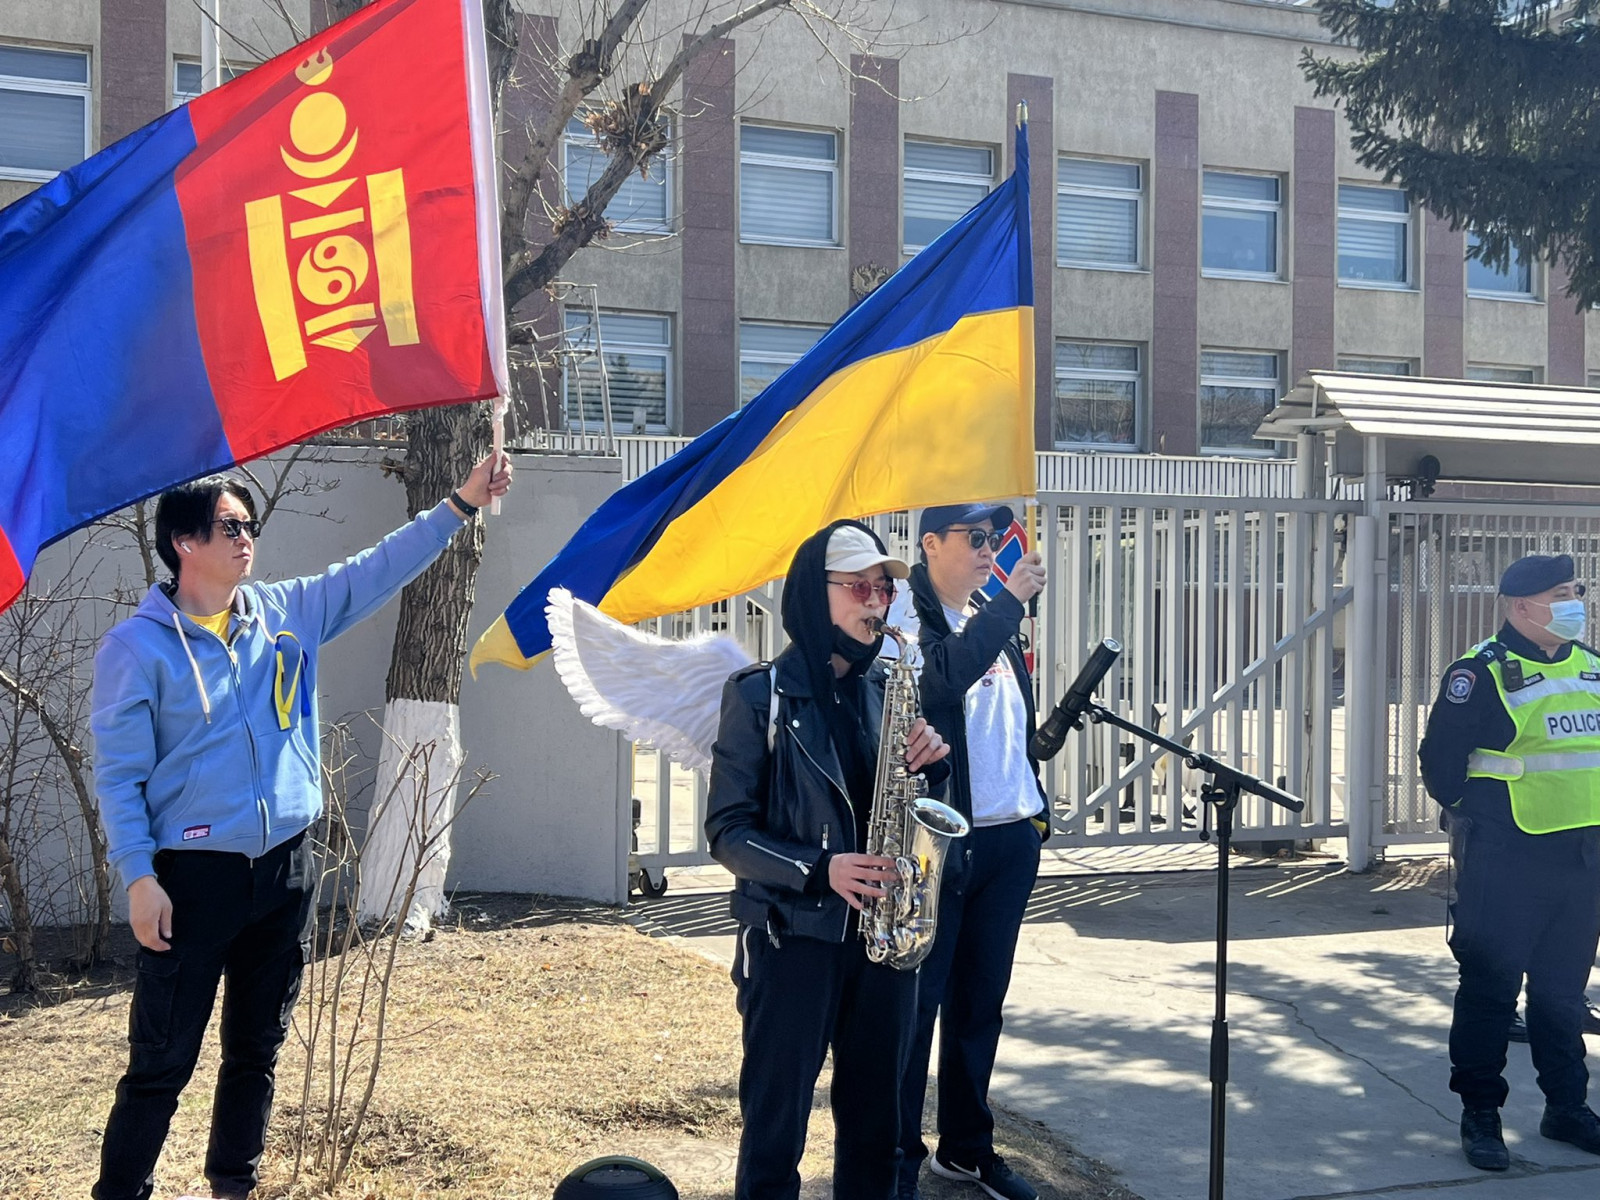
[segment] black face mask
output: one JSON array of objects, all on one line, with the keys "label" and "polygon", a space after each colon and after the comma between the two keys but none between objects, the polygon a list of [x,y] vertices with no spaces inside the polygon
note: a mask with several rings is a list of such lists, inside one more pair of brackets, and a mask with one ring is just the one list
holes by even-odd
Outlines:
[{"label": "black face mask", "polygon": [[882,645],[882,635],[867,643],[862,643],[834,625],[831,650],[852,666],[857,666],[868,662],[877,657]]}]

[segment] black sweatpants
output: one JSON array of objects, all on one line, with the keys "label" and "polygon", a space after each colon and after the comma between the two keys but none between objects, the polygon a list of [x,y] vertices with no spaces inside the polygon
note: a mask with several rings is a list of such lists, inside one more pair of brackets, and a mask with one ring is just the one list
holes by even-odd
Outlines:
[{"label": "black sweatpants", "polygon": [[1002,1005],[1009,986],[1018,934],[1038,871],[1041,844],[1038,831],[1028,818],[996,826],[975,827],[965,840],[970,855],[963,874],[951,877],[941,893],[936,944],[921,969],[916,1028],[901,1088],[903,1173],[902,1193],[910,1190],[929,1151],[920,1136],[935,1018],[942,1010],[938,1078],[938,1124],[940,1148],[947,1159],[964,1166],[980,1166],[992,1155],[994,1121],[987,1096],[1002,1027]]},{"label": "black sweatpants", "polygon": [[1584,992],[1600,938],[1600,828],[1529,836],[1450,813],[1451,842],[1458,872],[1450,946],[1461,970],[1449,1040],[1452,1091],[1460,1094],[1464,1108],[1501,1108],[1510,1090],[1504,1078],[1508,1030],[1525,975],[1527,982],[1526,1020],[1531,1057],[1548,1104],[1567,1107],[1585,1102],[1588,1077],[1582,1031]]},{"label": "black sweatpants", "polygon": [[156,876],[173,905],[171,949],[157,953],[140,947],[130,1015],[130,1061],[119,1083],[102,1142],[100,1179],[91,1193],[96,1200],[148,1200],[154,1189],[154,1169],[181,1092],[193,1073],[221,978],[226,977],[220,1035],[222,1059],[216,1086],[204,1174],[218,1195],[242,1197],[255,1187],[273,1095],[275,1065],[298,995],[309,942],[315,879],[311,853],[302,833],[253,860],[241,854],[204,851],[161,851],[155,858]]},{"label": "black sweatpants", "polygon": [[801,1190],[798,1166],[803,1153],[815,1084],[830,1044],[835,1058],[830,1097],[836,1129],[832,1192],[836,1200],[889,1200],[896,1188],[898,1113],[896,1081],[902,1068],[915,1006],[917,974],[870,963],[852,922],[849,939],[836,943],[783,934],[775,946],[764,928],[742,926],[732,972],[743,1022],[743,1057],[739,1088],[743,1124],[735,1189],[735,1200],[795,1200]]}]

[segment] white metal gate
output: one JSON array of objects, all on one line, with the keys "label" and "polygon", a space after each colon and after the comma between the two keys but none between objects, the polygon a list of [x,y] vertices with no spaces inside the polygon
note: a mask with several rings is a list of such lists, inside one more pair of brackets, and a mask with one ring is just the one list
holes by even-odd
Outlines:
[{"label": "white metal gate", "polygon": [[[1375,654],[1386,663],[1383,703],[1377,706],[1378,740],[1385,748],[1381,815],[1371,835],[1375,845],[1441,840],[1437,806],[1424,791],[1417,770],[1417,749],[1443,672],[1450,662],[1499,629],[1496,601],[1499,576],[1510,563],[1527,554],[1572,554],[1580,582],[1600,580],[1600,515],[1593,506],[1519,505],[1423,501],[1384,504],[1380,521],[1387,537],[1379,573],[1387,576],[1387,616],[1377,621]],[[1591,608],[1589,631],[1583,639],[1594,645],[1595,617]]]},{"label": "white metal gate", "polygon": [[[1347,501],[1043,494],[1040,526],[1051,580],[1039,626],[1035,677],[1046,705],[1067,689],[1091,646],[1106,636],[1121,642],[1126,651],[1100,689],[1100,700],[1123,716],[1222,759],[1306,799],[1306,811],[1293,815],[1253,797],[1243,797],[1236,823],[1239,840],[1282,840],[1343,835],[1342,613],[1353,593],[1343,577],[1343,518],[1357,509]],[[1045,773],[1061,844],[1139,844],[1192,841],[1199,824],[1198,777],[1175,755],[1151,747],[1107,725],[1073,736]]]}]

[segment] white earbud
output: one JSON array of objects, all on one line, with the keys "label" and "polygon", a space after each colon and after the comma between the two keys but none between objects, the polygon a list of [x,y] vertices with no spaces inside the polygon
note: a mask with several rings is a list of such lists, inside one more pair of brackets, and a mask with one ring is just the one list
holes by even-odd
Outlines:
[{"label": "white earbud", "polygon": [[184,543],[181,545],[181,549],[186,553],[192,552],[190,544]]}]

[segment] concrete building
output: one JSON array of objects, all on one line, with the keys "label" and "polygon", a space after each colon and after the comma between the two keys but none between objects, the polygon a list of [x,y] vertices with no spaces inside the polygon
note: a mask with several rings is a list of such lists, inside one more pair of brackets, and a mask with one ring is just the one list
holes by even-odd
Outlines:
[{"label": "concrete building", "polygon": [[[869,44],[777,14],[737,31],[689,69],[676,107],[688,115],[664,168],[627,185],[609,210],[619,229],[606,247],[579,253],[564,277],[595,286],[614,409],[624,431],[697,434],[759,390],[850,305],[1010,171],[1012,114],[1019,100],[1030,105],[1037,291],[1039,448],[1179,454],[1268,452],[1249,437],[1257,419],[1306,369],[1326,367],[1583,386],[1600,367],[1592,321],[1565,298],[1560,270],[1532,261],[1498,273],[1465,258],[1471,232],[1454,231],[1360,168],[1334,106],[1313,96],[1297,64],[1304,47],[1330,52],[1311,7],[1299,0],[912,0],[893,6],[893,30],[858,26]],[[0,0],[0,203],[146,122],[200,88],[204,20],[194,0]],[[549,60],[578,44],[588,3],[523,0],[525,57],[506,105],[508,150],[552,95]],[[224,71],[243,69],[293,40],[266,0],[223,0]],[[595,425],[600,411],[594,364],[568,370],[555,423]],[[559,153],[569,191],[581,192],[599,160],[587,131],[575,121]],[[565,315],[534,305],[525,314],[581,346],[590,336],[591,313],[576,304]],[[658,0],[640,26],[646,37],[681,31],[680,0]],[[292,0],[287,9],[303,30],[325,20],[324,0]]]},{"label": "concrete building", "polygon": [[[621,196],[611,210],[626,231],[658,221],[682,236],[634,235],[631,249],[584,251],[567,275],[599,284],[603,334],[628,385],[639,386],[641,355],[658,370],[643,407],[645,428],[696,434],[754,393],[873,281],[931,238],[1010,168],[1011,115],[1018,100],[1030,104],[1037,299],[1039,448],[1180,454],[1268,452],[1248,435],[1281,391],[1313,367],[1585,386],[1600,363],[1591,316],[1575,311],[1559,271],[1532,261],[1498,273],[1465,258],[1470,232],[1454,231],[1360,167],[1333,104],[1314,96],[1297,65],[1304,47],[1335,54],[1307,5],[1270,0],[923,0],[895,10],[921,44],[849,60],[858,78],[845,87],[800,27],[776,21],[756,36],[733,36],[727,59],[696,72],[682,101],[694,127],[650,201]],[[569,379],[568,414],[581,412]]]}]

